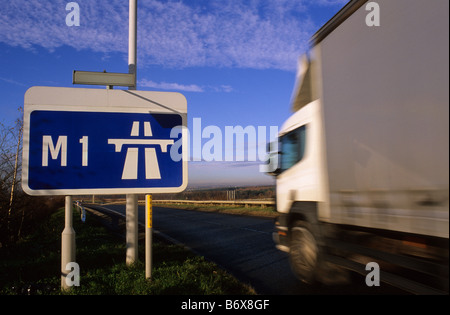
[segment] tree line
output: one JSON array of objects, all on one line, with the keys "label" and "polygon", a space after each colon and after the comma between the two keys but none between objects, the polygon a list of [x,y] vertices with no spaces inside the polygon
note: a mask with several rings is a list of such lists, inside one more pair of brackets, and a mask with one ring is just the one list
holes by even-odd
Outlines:
[{"label": "tree line", "polygon": [[[64,204],[64,199],[61,197],[34,197],[26,195],[21,188],[23,123],[21,117],[11,125],[6,125],[0,122],[0,248],[4,247],[16,242],[29,233],[29,231],[56,209]],[[22,117],[22,112],[20,109],[20,116]]]}]

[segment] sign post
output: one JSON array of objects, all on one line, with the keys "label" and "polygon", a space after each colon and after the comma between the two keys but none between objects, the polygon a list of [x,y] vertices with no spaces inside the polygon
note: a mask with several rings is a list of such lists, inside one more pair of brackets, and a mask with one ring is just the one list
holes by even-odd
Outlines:
[{"label": "sign post", "polygon": [[152,200],[152,195],[146,195],[146,211],[145,244],[145,265],[146,279],[151,279],[152,275],[152,231],[153,227]]},{"label": "sign post", "polygon": [[[138,260],[138,195],[128,194],[126,196],[126,264],[130,265],[134,263]],[[136,79],[137,69],[136,65],[137,57],[137,0],[129,0],[129,41],[128,60],[129,74],[134,77],[134,84],[128,88],[130,90],[136,90]]]},{"label": "sign post", "polygon": [[75,262],[76,256],[75,230],[73,228],[73,205],[71,196],[65,196],[65,227],[62,233],[61,248],[61,287],[64,291],[70,289],[67,279],[68,272],[67,267],[69,263]]}]

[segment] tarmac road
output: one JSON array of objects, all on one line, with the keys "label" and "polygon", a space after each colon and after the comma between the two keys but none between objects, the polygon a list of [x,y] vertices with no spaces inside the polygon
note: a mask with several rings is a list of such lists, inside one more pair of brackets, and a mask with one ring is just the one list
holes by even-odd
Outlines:
[{"label": "tarmac road", "polygon": [[[375,294],[398,293],[395,289],[383,287],[366,287],[365,278],[359,275],[352,276],[352,283],[344,286],[324,286],[310,287],[296,280],[291,271],[287,254],[276,249],[272,237],[274,226],[273,219],[206,212],[157,207],[153,207],[153,226],[154,230],[189,248],[196,253],[217,264],[242,281],[251,285],[258,294],[278,295],[307,294]],[[103,207],[125,214],[125,205],[104,205]],[[139,206],[139,221],[145,223],[145,211],[144,206]]]}]

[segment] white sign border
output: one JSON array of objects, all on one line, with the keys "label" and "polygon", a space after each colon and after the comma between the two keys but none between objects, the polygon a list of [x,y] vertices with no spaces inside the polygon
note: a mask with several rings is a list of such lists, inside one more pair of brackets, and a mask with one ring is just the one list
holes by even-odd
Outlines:
[{"label": "white sign border", "polygon": [[[135,91],[117,90],[72,88],[41,87],[32,87],[25,92],[24,103],[24,119],[22,163],[22,188],[26,194],[37,196],[64,195],[107,195],[140,194],[177,193],[184,191],[188,184],[188,142],[187,119],[187,101],[183,94],[172,92]],[[79,112],[124,113],[179,114],[182,118],[182,184],[178,187],[128,188],[69,189],[41,189],[37,190],[29,188],[29,171],[30,117],[32,112],[38,110]],[[123,103],[125,99],[133,100],[132,105],[124,107]],[[102,99],[101,106],[95,104]]]}]

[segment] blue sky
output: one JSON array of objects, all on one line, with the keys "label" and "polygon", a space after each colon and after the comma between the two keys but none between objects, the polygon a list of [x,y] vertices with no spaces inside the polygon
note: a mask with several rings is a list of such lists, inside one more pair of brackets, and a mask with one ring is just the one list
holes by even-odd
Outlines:
[{"label": "blue sky", "polygon": [[[193,118],[201,118],[202,127],[213,125],[223,129],[228,126],[280,126],[290,114],[290,100],[295,81],[298,58],[307,50],[309,38],[349,1],[342,0],[138,0],[138,68],[137,85],[138,90],[183,92],[188,102],[188,125],[192,124]],[[76,0],[80,8],[80,26],[68,27],[65,22],[67,13],[65,5],[71,1],[55,0],[0,0],[0,122],[10,125],[20,115],[17,109],[22,106],[25,92],[30,86],[49,86],[72,87],[72,70],[128,72],[128,0]],[[274,182],[270,177],[259,172],[258,162],[189,162],[189,187],[201,186],[265,184]]]}]

